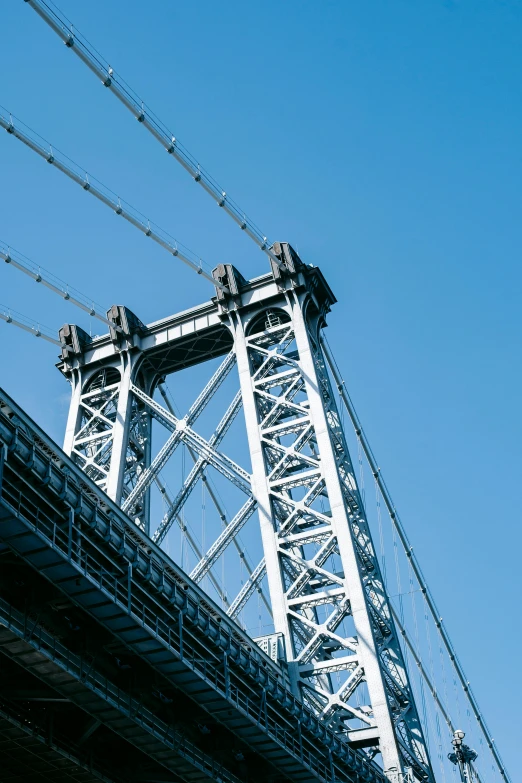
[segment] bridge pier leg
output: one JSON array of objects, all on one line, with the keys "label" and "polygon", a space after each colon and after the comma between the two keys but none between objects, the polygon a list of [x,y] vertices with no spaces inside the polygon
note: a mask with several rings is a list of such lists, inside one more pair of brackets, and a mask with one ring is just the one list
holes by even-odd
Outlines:
[{"label": "bridge pier leg", "polygon": [[[151,418],[142,402],[135,398],[131,390],[134,383],[148,393],[152,382],[140,372],[141,351],[136,333],[142,326],[136,317],[124,307],[114,306],[107,315],[121,330],[110,329],[114,349],[98,359],[92,357],[91,338],[76,326],[68,325],[62,328],[60,335],[65,347],[63,354],[64,367],[72,385],[72,392],[64,445],[64,450],[107,494],[116,504],[121,505],[143,472],[150,464],[150,446]],[[148,533],[150,510],[149,492],[145,492],[133,515],[136,524]]]},{"label": "bridge pier leg", "polygon": [[380,751],[384,769],[396,769],[402,776],[407,768],[413,768],[416,779],[434,782],[433,773],[372,539],[320,343],[320,336],[328,312],[335,299],[319,270],[305,266],[289,245],[277,242],[274,248],[284,267],[272,266],[274,285],[267,296],[254,298],[232,266],[220,265],[214,272],[231,294],[216,293],[233,334],[252,466],[252,485],[257,504],[275,631],[283,634],[293,691],[331,728],[356,746]]}]

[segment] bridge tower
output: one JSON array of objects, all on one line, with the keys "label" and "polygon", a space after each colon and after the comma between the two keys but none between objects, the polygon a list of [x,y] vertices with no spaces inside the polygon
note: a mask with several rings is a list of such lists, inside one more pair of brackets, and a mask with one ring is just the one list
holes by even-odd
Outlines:
[{"label": "bridge tower", "polygon": [[[131,393],[131,381],[150,394],[152,379],[137,367],[140,357],[137,345],[146,328],[128,308],[114,305],[106,315],[116,328],[110,328],[109,346],[98,356],[95,351],[88,364],[83,359],[92,342],[90,336],[76,325],[65,325],[60,331],[60,341],[67,346],[62,352],[66,373],[73,389],[63,448],[110,498],[121,505],[133,489],[144,469],[150,462],[151,417],[144,404]],[[149,495],[145,493],[139,506],[134,509],[135,520],[145,531],[149,533]]]},{"label": "bridge tower", "polygon": [[[232,265],[222,264],[215,269],[216,295],[212,302],[147,327],[125,308],[113,307],[107,316],[124,331],[93,341],[75,326],[64,326],[60,339],[67,344],[60,367],[72,384],[72,398],[64,449],[148,533],[150,526],[147,490],[163,458],[160,453],[151,463],[150,434],[151,415],[171,421],[171,444],[193,432],[189,425],[236,360],[253,474],[243,476],[258,510],[264,557],[253,576],[257,579],[266,572],[275,631],[283,635],[286,662],[293,691],[319,717],[350,744],[372,757],[382,754],[382,764],[391,781],[417,780],[435,781],[412,690],[322,350],[321,333],[335,298],[318,267],[304,265],[288,243],[277,243],[271,248],[279,263],[271,262],[271,273],[247,282]],[[155,387],[167,373],[228,353],[229,357],[181,423],[151,400]],[[210,440],[200,453],[207,460],[224,460]],[[202,439],[194,434],[190,442],[195,450]]]}]

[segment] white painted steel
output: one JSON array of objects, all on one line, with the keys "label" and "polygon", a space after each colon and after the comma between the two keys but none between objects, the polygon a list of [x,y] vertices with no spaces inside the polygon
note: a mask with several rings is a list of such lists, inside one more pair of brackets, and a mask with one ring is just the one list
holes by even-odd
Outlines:
[{"label": "white painted steel", "polygon": [[135,396],[147,405],[155,417],[173,431],[177,429],[180,433],[182,439],[196,451],[203,458],[246,494],[250,494],[250,474],[222,453],[215,450],[210,443],[199,435],[189,426],[185,420],[176,417],[136,386],[132,385],[132,390]]},{"label": "white painted steel", "polygon": [[266,573],[266,566],[264,557],[252,572],[236,597],[232,602],[227,611],[228,616],[235,619],[256,589],[259,589],[259,585]]},{"label": "white painted steel", "polygon": [[[384,769],[414,770],[416,779],[434,778],[397,636],[319,342],[320,329],[324,323],[324,312],[302,273],[280,287],[278,295],[245,308],[230,306],[229,321],[233,331],[252,466],[252,489],[258,503],[264,558],[256,570],[256,578],[266,569],[276,633],[283,633],[292,688],[327,724],[351,740],[366,743],[382,753]],[[229,607],[230,616],[236,616],[255,587],[252,577]]]},{"label": "white painted steel", "polygon": [[256,502],[252,496],[245,503],[236,515],[225,528],[204,556],[200,560],[196,566],[190,574],[190,577],[196,582],[201,581],[232,540],[239,532],[254,512],[256,507]]},{"label": "white painted steel", "polygon": [[[182,433],[181,429],[176,429],[171,435],[151,464],[142,474],[135,487],[122,505],[123,510],[131,515],[135,505],[147,490],[174,452],[181,441]],[[231,351],[220,365],[189,410],[183,421],[190,425],[197,419],[225,379],[235,363],[235,355]]]},{"label": "white painted steel", "polygon": [[[145,487],[155,478],[174,441],[182,440],[195,456],[195,464],[153,538],[160,540],[208,465],[213,467],[248,495],[247,501],[206,552],[191,574],[196,581],[201,580],[240,531],[257,503],[264,556],[228,609],[229,617],[236,617],[267,576],[275,632],[283,634],[290,681],[295,694],[331,728],[349,741],[369,747],[369,756],[381,751],[385,769],[414,770],[416,779],[433,779],[420,724],[336,406],[319,340],[330,298],[319,271],[298,266],[287,281],[274,283],[277,274],[244,284],[245,296],[218,298],[216,316],[232,333],[241,389],[208,442],[194,431],[190,423],[211,396],[220,376],[211,380],[184,420],[155,401],[132,374],[132,356],[143,356],[142,344],[154,327],[147,327],[141,337],[127,338],[127,349],[101,360],[120,366],[123,380],[112,391],[109,384],[95,414],[99,422],[93,431],[78,429],[75,450],[88,450],[99,438],[103,447],[110,439],[111,465],[98,458],[99,483],[130,508]],[[174,434],[148,472],[145,452],[133,484],[125,491],[121,479],[121,461],[129,442],[126,419],[133,419],[129,398],[143,415],[152,415]],[[243,403],[253,476],[219,451],[218,445],[238,411]],[[113,406],[122,419],[104,415],[105,405]],[[90,409],[89,393],[80,394],[80,406]],[[78,426],[72,410],[68,430]],[[93,469],[99,452],[86,467]],[[94,365],[99,361],[90,347]],[[232,363],[231,354],[223,364]]]},{"label": "white painted steel", "polygon": [[[209,463],[203,456],[195,457],[195,462],[192,468],[175,498],[169,506],[152,538],[157,543],[161,543],[167,534],[176,515],[178,515],[200,477],[204,478],[204,472]],[[214,448],[218,447],[241,407],[241,396],[239,391],[219,423],[215,431],[209,440],[209,445]],[[221,507],[216,505],[221,521],[226,524],[226,517]]]}]

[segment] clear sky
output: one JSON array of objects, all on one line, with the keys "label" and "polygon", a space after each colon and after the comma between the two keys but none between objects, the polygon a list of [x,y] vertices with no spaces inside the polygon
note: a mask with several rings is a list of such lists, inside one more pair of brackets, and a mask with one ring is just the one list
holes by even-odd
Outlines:
[{"label": "clear sky", "polygon": [[[514,779],[519,769],[520,703],[520,486],[522,421],[520,413],[521,181],[522,3],[518,0],[366,0],[218,2],[60,0],[60,7],[272,239],[290,240],[305,261],[320,265],[339,301],[329,319],[328,336],[393,495],[481,705]],[[267,260],[89,73],[22,0],[1,3],[0,103],[213,264],[230,260],[248,277],[267,271]],[[211,288],[10,137],[0,137],[0,238],[104,304],[124,303],[149,323],[211,297]],[[0,322],[0,384],[61,443],[68,403],[68,387],[54,367],[54,349]],[[89,319],[5,265],[0,268],[0,301],[56,329],[67,320],[89,328]]]}]

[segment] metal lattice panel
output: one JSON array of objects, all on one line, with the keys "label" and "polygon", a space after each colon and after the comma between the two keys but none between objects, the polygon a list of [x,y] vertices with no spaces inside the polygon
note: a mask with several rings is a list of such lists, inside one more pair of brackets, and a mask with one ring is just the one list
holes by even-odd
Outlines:
[{"label": "metal lattice panel", "polygon": [[380,746],[386,767],[414,767],[419,778],[430,773],[420,725],[386,599],[380,573],[321,351],[312,334],[319,324],[306,324],[302,315],[306,301],[293,294],[283,299],[284,311],[269,310],[236,329],[236,344],[243,394],[251,397],[248,426],[267,568],[276,629],[283,632],[295,684],[305,703],[336,731],[346,732],[351,741],[363,746]]},{"label": "metal lattice panel", "polygon": [[[161,485],[160,472],[182,442],[195,462],[167,507],[152,538],[160,544],[209,467],[247,497],[229,521],[218,508],[224,527],[207,550],[200,550],[190,577],[200,583],[211,570],[232,541],[243,558],[237,537],[257,507],[264,555],[228,606],[227,614],[234,619],[267,577],[274,630],[286,662],[294,694],[330,729],[372,758],[380,751],[384,768],[392,774],[413,774],[418,780],[433,779],[422,731],[363,506],[320,345],[320,335],[326,312],[335,300],[318,269],[304,267],[288,245],[277,246],[287,273],[273,265],[272,274],[248,283],[229,265],[220,266],[215,273],[233,295],[217,288],[217,298],[201,323],[204,332],[211,318],[217,335],[229,334],[233,347],[182,419],[154,399],[152,391],[162,379],[166,355],[185,349],[188,328],[197,330],[198,320],[186,313],[147,328],[121,307],[114,310],[120,324],[128,325],[126,338],[113,334],[114,349],[100,343],[100,351],[89,349],[99,375],[89,375],[83,367],[72,372],[90,380],[78,383],[68,429],[74,429],[71,452],[80,465],[145,531],[149,529],[148,493],[154,482]],[[236,363],[241,387],[208,440],[194,429],[194,424]],[[243,406],[253,475],[220,451],[221,443]],[[151,461],[150,444],[151,418],[170,432],[164,445]],[[209,355],[193,353],[193,363],[217,356],[213,348]],[[117,368],[122,380],[108,384]],[[166,340],[169,349],[158,348],[158,339]],[[266,636],[258,644],[269,644]]]}]

